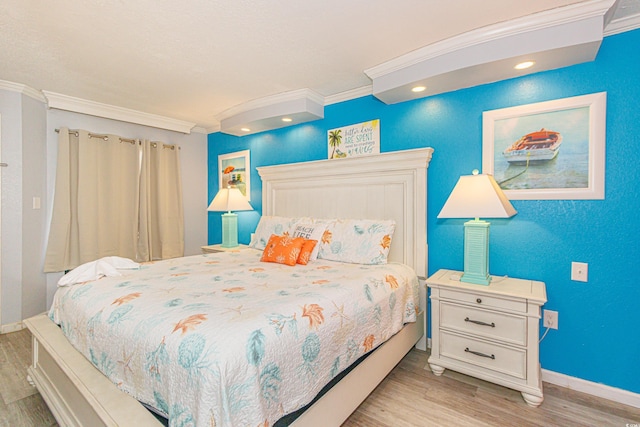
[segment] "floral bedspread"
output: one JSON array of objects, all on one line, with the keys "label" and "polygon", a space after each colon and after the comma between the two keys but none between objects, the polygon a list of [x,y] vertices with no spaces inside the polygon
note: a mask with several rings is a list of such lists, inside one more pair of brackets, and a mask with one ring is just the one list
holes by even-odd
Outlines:
[{"label": "floral bedspread", "polygon": [[261,251],[246,250],[236,253],[207,254],[143,264],[140,270],[58,289],[49,316],[59,325],[72,344],[122,390],[167,416],[170,426],[270,426],[283,416],[308,404],[325,384],[362,355],[370,351],[399,331],[405,322],[415,322],[418,303],[418,281],[413,269],[401,264],[373,265],[348,264],[321,260],[295,267],[259,262]]}]

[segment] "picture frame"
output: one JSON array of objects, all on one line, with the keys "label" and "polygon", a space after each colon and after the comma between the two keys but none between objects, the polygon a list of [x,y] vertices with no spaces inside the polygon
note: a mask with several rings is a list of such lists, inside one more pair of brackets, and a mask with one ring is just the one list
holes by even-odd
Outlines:
[{"label": "picture frame", "polygon": [[219,186],[220,189],[227,185],[238,188],[249,202],[250,200],[250,150],[244,150],[236,152],[224,154],[218,156],[218,164]]},{"label": "picture frame", "polygon": [[327,130],[327,151],[328,159],[337,159],[380,154],[380,118],[368,121],[343,127]]},{"label": "picture frame", "polygon": [[483,112],[483,129],[482,162],[483,173],[492,174],[508,198],[514,200],[604,199],[605,192],[606,92],[591,94]]}]

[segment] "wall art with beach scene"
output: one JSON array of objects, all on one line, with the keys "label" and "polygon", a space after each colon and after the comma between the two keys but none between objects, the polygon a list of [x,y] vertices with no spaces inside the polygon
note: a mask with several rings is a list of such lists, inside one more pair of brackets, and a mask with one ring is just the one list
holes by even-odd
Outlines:
[{"label": "wall art with beach scene", "polygon": [[509,199],[604,199],[605,130],[606,124],[606,92],[592,94],[483,112],[483,173],[492,174]]},{"label": "wall art with beach scene", "polygon": [[249,149],[237,152],[220,155],[218,157],[219,188],[229,186],[238,188],[245,197],[250,201],[250,154]]},{"label": "wall art with beach scene", "polygon": [[337,159],[351,157],[365,156],[380,153],[380,120],[376,119],[365,122],[343,127],[329,130],[327,134],[328,159]]}]

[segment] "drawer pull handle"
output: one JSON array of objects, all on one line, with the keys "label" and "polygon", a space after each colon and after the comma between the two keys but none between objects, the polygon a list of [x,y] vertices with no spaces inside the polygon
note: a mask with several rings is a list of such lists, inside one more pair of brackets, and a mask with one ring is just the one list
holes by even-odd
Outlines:
[{"label": "drawer pull handle", "polygon": [[479,305],[480,304],[482,303],[482,300],[479,298],[477,298],[476,301]]},{"label": "drawer pull handle", "polygon": [[491,324],[485,322],[474,320],[472,320],[467,317],[463,320],[466,322],[470,322],[479,325],[486,326],[495,327],[495,323],[494,322],[490,323]]},{"label": "drawer pull handle", "polygon": [[495,360],[495,355],[489,355],[471,350],[467,347],[466,349],[465,347],[465,352],[466,352],[479,356],[489,358],[493,360]]}]

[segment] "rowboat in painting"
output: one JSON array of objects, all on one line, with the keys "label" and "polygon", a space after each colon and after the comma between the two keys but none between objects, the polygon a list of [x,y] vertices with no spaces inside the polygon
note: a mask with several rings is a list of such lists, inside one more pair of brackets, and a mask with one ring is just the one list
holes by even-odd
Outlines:
[{"label": "rowboat in painting", "polygon": [[503,154],[507,161],[511,163],[520,163],[530,161],[548,161],[554,159],[557,155],[562,141],[562,137],[560,133],[542,128],[541,130],[526,134],[504,150]]}]

